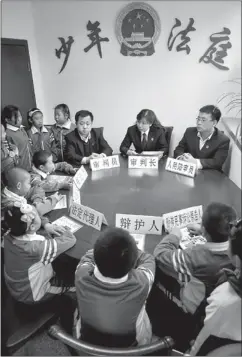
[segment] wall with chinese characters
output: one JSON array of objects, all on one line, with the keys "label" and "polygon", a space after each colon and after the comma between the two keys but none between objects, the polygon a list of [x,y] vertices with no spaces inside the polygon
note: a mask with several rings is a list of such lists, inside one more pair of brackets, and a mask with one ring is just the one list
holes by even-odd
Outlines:
[{"label": "wall with chinese characters", "polygon": [[[63,102],[69,105],[74,120],[75,111],[86,108],[93,112],[95,126],[104,126],[104,134],[116,153],[128,126],[134,124],[137,113],[144,108],[149,108],[155,111],[162,124],[174,126],[171,146],[172,150],[182,135],[186,127],[195,125],[195,120],[199,108],[206,104],[214,104],[219,96],[230,87],[224,81],[241,76],[241,5],[239,1],[200,1],[196,2],[186,1],[147,1],[157,12],[160,18],[161,26],[160,36],[155,46],[155,53],[151,56],[139,57],[123,56],[120,52],[121,47],[115,35],[115,23],[120,10],[129,2],[125,1],[35,1],[31,3],[32,11],[31,22],[35,28],[30,28],[31,36],[26,30],[24,34],[15,24],[9,25],[13,33],[13,38],[19,31],[21,38],[26,38],[33,44],[33,38],[38,49],[38,55],[35,47],[31,44],[30,51],[32,66],[36,55],[40,70],[42,83],[34,77],[38,106],[43,106],[46,123],[53,123],[53,106]],[[229,40],[233,46],[227,50],[227,55],[223,58],[224,64],[229,70],[218,69],[213,63],[198,62],[212,43],[209,38],[214,33],[222,32],[224,27],[230,30]],[[189,54],[185,51],[178,51],[179,37],[169,51],[167,42],[173,26],[180,21],[180,26],[177,31],[186,29],[190,18],[194,19],[193,26],[196,30],[189,33],[190,40],[187,44],[190,49]],[[90,32],[86,25],[99,22],[100,36],[109,40],[101,42],[100,49],[96,46],[84,51],[91,44]],[[60,50],[63,45],[61,38],[65,40],[70,50],[63,71],[59,73],[66,57]],[[18,21],[17,14],[15,19],[20,28],[28,25]],[[3,27],[3,34],[6,38],[7,18]],[[43,89],[43,101],[41,92]]]}]

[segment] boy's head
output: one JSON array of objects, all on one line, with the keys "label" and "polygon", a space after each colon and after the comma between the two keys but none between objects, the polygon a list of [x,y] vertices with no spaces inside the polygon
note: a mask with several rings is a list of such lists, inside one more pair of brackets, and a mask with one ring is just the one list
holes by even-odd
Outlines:
[{"label": "boy's head", "polygon": [[94,246],[94,259],[98,269],[103,276],[112,278],[117,279],[124,277],[134,267],[138,257],[138,250],[135,241],[128,231],[126,231],[120,228],[107,228],[99,237]]},{"label": "boy's head", "polygon": [[216,126],[219,121],[221,116],[221,112],[218,107],[217,107],[213,105],[207,105],[199,109],[199,114],[197,118],[197,128],[198,132],[202,133],[205,132],[211,132],[214,127]]},{"label": "boy's head", "polygon": [[7,188],[11,191],[19,195],[20,196],[26,196],[29,191],[31,188],[30,180],[31,178],[29,173],[25,170],[21,168],[15,167],[17,168],[13,168],[6,172],[6,176]]},{"label": "boy's head", "polygon": [[56,123],[61,126],[67,122],[70,118],[70,112],[69,107],[65,104],[60,104],[56,106],[54,110],[54,115]]},{"label": "boy's head", "polygon": [[36,168],[46,173],[51,173],[55,171],[55,165],[53,162],[53,158],[51,154],[48,151],[44,150],[40,150],[33,155],[33,163]]},{"label": "boy's head", "polygon": [[7,209],[5,212],[4,218],[7,225],[13,235],[18,237],[28,233],[28,234],[32,234],[39,230],[41,226],[41,220],[38,213],[34,207],[27,204],[23,205],[16,202],[13,207]]},{"label": "boy's head", "polygon": [[5,106],[1,114],[1,119],[2,123],[4,123],[19,127],[22,123],[22,117],[20,111],[18,107],[11,105],[7,105],[9,106]]},{"label": "boy's head", "polygon": [[30,125],[36,127],[37,129],[41,129],[43,125],[43,114],[40,109],[36,108],[31,108],[27,113],[27,118]]},{"label": "boy's head", "polygon": [[80,110],[82,111],[78,111],[75,115],[75,120],[77,129],[80,134],[85,137],[89,137],[88,136],[92,128],[93,120],[93,115],[90,111],[84,110]]},{"label": "boy's head", "polygon": [[215,243],[219,243],[223,242],[228,241],[230,233],[230,223],[236,219],[236,213],[234,209],[230,206],[220,203],[210,203],[204,213],[202,219],[202,227],[205,235],[208,240]]}]

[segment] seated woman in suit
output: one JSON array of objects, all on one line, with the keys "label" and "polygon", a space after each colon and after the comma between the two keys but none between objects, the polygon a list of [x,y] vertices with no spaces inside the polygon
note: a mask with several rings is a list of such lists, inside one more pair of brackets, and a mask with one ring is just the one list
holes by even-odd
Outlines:
[{"label": "seated woman in suit", "polygon": [[[141,153],[144,151],[163,151],[163,156],[168,155],[168,145],[165,136],[165,130],[156,117],[155,113],[151,110],[147,109],[143,109],[137,116],[137,120],[136,124],[128,128],[126,135],[120,146],[120,153],[127,155],[136,155]],[[130,149],[131,144],[134,144],[135,150]],[[159,156],[162,157],[162,154]]]},{"label": "seated woman in suit", "polygon": [[103,137],[102,128],[92,128],[93,122],[93,115],[90,111],[84,110],[80,110],[75,115],[76,129],[65,136],[66,142],[66,147],[64,155],[66,161],[75,166],[79,166],[82,164],[88,164],[90,161],[90,159],[103,157],[111,155],[113,151],[107,142]]}]

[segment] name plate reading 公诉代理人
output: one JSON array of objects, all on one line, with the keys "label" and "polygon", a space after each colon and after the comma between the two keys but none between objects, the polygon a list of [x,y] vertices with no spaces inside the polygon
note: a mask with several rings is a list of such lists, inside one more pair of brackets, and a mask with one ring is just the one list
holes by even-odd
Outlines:
[{"label": "name plate reading \u516c\u8bc9\u4ee3\u7406\u4eba", "polygon": [[194,177],[196,173],[196,168],[197,168],[196,164],[190,163],[185,161],[179,160],[174,159],[169,157],[167,160],[165,169],[168,171],[170,171],[175,173],[180,174],[191,177]]},{"label": "name plate reading \u516c\u8bc9\u4ee3\u7406\u4eba", "polygon": [[134,156],[129,156],[128,159],[128,168],[141,169],[158,169],[158,164],[159,158],[156,156],[151,156],[147,157],[147,156],[136,155]]},{"label": "name plate reading \u516c\u8bc9\u4ee3\u7406\u4eba", "polygon": [[91,159],[90,162],[90,166],[93,172],[94,171],[106,169],[109,169],[117,167],[120,167],[119,157],[118,155],[114,155],[112,156],[105,157],[103,158]]}]

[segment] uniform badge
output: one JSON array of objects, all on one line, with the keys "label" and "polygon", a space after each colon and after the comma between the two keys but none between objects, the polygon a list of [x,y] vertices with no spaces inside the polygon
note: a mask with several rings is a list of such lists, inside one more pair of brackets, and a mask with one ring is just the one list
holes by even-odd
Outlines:
[{"label": "uniform badge", "polygon": [[134,2],[124,7],[119,14],[116,21],[116,34],[117,38],[121,45],[121,49],[120,52],[125,56],[151,56],[155,51],[154,45],[157,41],[160,34],[160,20],[158,15],[156,11],[149,4],[140,2]]},{"label": "uniform badge", "polygon": [[209,147],[209,145],[206,145],[206,149],[210,148]]}]

